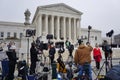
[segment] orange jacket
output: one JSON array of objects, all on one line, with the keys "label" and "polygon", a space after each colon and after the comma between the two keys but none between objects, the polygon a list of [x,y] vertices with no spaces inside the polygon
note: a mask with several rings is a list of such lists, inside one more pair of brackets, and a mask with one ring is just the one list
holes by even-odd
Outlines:
[{"label": "orange jacket", "polygon": [[81,44],[76,51],[74,56],[74,60],[76,64],[82,65],[86,62],[91,63],[91,51],[94,49],[90,46],[86,46],[83,44]]}]

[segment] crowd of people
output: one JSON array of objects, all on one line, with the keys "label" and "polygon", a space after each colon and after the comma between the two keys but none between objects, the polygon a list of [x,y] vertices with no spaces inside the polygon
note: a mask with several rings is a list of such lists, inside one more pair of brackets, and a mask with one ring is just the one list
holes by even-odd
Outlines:
[{"label": "crowd of people", "polygon": [[[8,50],[6,51],[6,55],[7,55],[9,60],[8,65],[8,72],[6,76],[5,75],[5,80],[13,80],[14,78],[14,76],[15,66],[18,59],[16,55],[16,49],[15,42],[14,41],[10,41],[8,45],[7,44]],[[5,67],[4,65],[3,67]]]},{"label": "crowd of people", "polygon": [[[67,39],[65,43],[66,47],[67,50],[68,48],[69,56],[73,58],[73,61],[77,67],[78,69],[79,67],[79,76],[82,76],[84,71],[84,67],[86,67],[83,65],[87,65],[88,69],[88,72],[89,80],[92,80],[92,75],[91,60],[91,56],[92,58],[91,54],[93,54],[93,58],[95,61],[96,69],[99,70],[100,68],[100,63],[102,58],[102,54],[101,49],[100,49],[98,44],[96,43],[94,48],[91,46],[89,42],[88,41],[85,45],[82,40],[78,40],[79,45],[77,49],[76,48],[75,53],[73,56],[74,45]],[[9,60],[9,72],[6,78],[6,80],[9,79],[13,80],[14,76],[14,74],[16,62],[18,58],[16,56],[16,49],[15,42],[11,41],[10,42],[7,46],[8,48],[8,52],[6,52],[8,56]],[[35,45],[37,44],[33,41],[31,44],[30,53],[30,62],[31,60],[30,68],[30,72],[29,70],[30,75],[31,75],[35,74],[36,64],[36,63],[38,60],[38,54],[43,54],[43,50],[39,48],[37,48],[39,47]],[[47,45],[49,45],[48,49],[50,61],[51,61],[51,64],[55,62],[55,59],[54,61],[56,51],[55,46],[53,42],[51,42]],[[105,51],[106,50],[104,45],[102,48],[105,53],[105,59],[107,59],[108,55],[107,57],[107,52],[109,51]],[[112,54],[112,49],[110,49],[110,53]],[[12,56],[10,55],[12,52]]]}]

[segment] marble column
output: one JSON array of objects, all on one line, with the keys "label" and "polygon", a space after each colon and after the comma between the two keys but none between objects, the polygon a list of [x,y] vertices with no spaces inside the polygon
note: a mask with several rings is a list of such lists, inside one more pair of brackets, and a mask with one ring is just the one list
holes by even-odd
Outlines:
[{"label": "marble column", "polygon": [[71,18],[68,18],[69,30],[68,29],[69,33],[69,40],[71,40]]},{"label": "marble column", "polygon": [[60,18],[61,17],[57,16],[57,33],[56,31],[57,35],[57,40],[61,39],[60,38]]},{"label": "marble column", "polygon": [[80,19],[77,19],[77,38],[80,38],[80,32],[81,34],[80,27]]},{"label": "marble column", "polygon": [[66,20],[65,19],[67,18],[63,17],[63,36],[65,41],[66,39]]},{"label": "marble column", "polygon": [[74,43],[76,40],[76,19],[74,17]]},{"label": "marble column", "polygon": [[45,35],[49,34],[48,33],[48,15],[45,15]]},{"label": "marble column", "polygon": [[54,17],[55,16],[51,15],[51,33],[54,37]]},{"label": "marble column", "polygon": [[37,30],[37,37],[41,36],[42,34],[42,15],[40,14],[38,18],[38,23],[37,24],[38,26],[36,32]]}]

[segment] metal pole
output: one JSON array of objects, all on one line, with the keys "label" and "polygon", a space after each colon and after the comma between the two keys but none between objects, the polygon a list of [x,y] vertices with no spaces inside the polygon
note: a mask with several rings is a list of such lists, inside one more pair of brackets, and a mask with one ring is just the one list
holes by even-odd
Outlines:
[{"label": "metal pole", "polygon": [[27,63],[29,66],[29,37],[27,38],[28,44],[27,55]]},{"label": "metal pole", "polygon": [[[111,55],[111,61],[110,59],[111,63],[111,69],[113,65],[112,64],[112,52]],[[112,49],[112,35],[111,37],[111,51]]]},{"label": "metal pole", "polygon": [[90,33],[90,29],[88,29],[88,41],[89,43]]},{"label": "metal pole", "polygon": [[92,28],[89,24],[88,29],[88,43],[89,41],[90,35],[90,31]]}]

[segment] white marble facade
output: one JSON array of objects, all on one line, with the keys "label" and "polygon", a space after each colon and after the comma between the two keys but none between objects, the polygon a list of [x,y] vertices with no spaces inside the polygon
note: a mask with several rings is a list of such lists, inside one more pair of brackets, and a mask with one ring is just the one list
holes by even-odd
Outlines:
[{"label": "white marble facade", "polygon": [[74,42],[76,41],[78,36],[80,36],[80,27],[81,17],[82,13],[81,12],[74,9],[62,3],[58,4],[56,4],[44,6],[39,6],[37,9],[32,22],[36,27],[37,32],[37,36],[41,36],[44,35],[46,36],[47,34],[51,34],[53,35],[55,40],[57,41],[61,40],[65,41],[68,37],[69,39],[69,40]]},{"label": "white marble facade", "polygon": [[[94,48],[96,43],[98,44],[102,44],[102,38],[101,33],[103,33],[99,30],[97,30],[93,28],[93,29],[90,30],[90,34],[89,41]],[[86,28],[81,28],[81,37],[79,38],[83,39],[83,41],[86,45],[86,43],[88,40],[88,29]]]},{"label": "white marble facade", "polygon": [[[9,33],[10,33],[10,37],[14,37],[15,33],[16,35],[16,40],[12,39],[12,40],[16,41],[16,45],[20,53],[27,53],[28,43],[27,39],[25,36],[26,29],[36,29],[36,37],[42,36],[46,36],[48,34],[52,34],[54,37],[55,42],[58,41],[65,41],[68,37],[71,42],[76,43],[78,36],[80,39],[83,35],[84,38],[86,36],[87,38],[88,30],[86,29],[81,28],[81,18],[82,12],[76,10],[71,7],[66,5],[66,4],[61,3],[59,4],[54,4],[45,6],[41,6],[37,7],[37,9],[32,21],[31,25],[27,26],[24,25],[24,21],[23,23],[9,22],[0,21],[0,41],[5,40],[7,43],[11,40],[7,40],[8,34]],[[101,31],[97,30],[93,30],[92,29],[91,36],[90,40],[93,45],[96,43],[100,43],[102,38],[101,37]],[[29,47],[30,49],[30,44],[33,40],[33,38],[31,36],[29,43]],[[20,37],[20,34],[22,34],[22,37]],[[5,36],[2,36],[3,35]],[[98,38],[95,38],[96,37]]]}]

